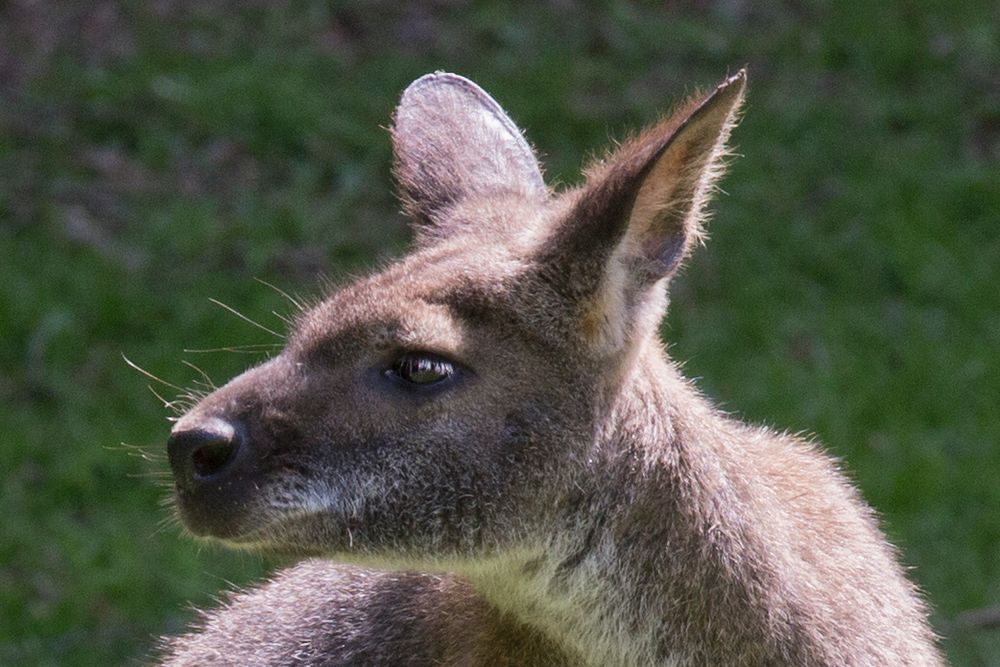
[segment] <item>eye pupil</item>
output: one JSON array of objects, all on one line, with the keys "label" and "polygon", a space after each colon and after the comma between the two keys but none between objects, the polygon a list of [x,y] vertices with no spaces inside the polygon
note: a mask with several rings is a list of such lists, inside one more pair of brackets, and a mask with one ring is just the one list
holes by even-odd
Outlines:
[{"label": "eye pupil", "polygon": [[408,353],[399,359],[391,372],[407,382],[418,385],[430,385],[447,379],[455,372],[452,364],[443,358],[427,353]]}]

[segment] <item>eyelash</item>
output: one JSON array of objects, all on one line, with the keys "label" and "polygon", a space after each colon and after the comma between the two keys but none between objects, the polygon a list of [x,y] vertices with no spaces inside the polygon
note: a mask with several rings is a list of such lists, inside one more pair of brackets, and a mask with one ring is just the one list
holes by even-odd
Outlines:
[{"label": "eyelash", "polygon": [[392,365],[383,372],[386,375],[414,387],[428,387],[445,382],[453,377],[457,371],[455,364],[439,355],[427,352],[408,352],[399,356]]}]

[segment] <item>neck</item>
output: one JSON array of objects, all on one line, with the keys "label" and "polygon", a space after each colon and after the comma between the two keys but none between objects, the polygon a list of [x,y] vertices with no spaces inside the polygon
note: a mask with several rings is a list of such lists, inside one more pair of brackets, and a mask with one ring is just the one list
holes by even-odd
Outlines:
[{"label": "neck", "polygon": [[499,608],[540,629],[590,665],[684,664],[688,654],[686,637],[696,634],[696,617],[684,605],[707,606],[704,590],[723,587],[723,573],[705,562],[714,556],[704,538],[714,527],[711,512],[700,506],[707,499],[705,489],[719,490],[718,471],[689,458],[684,431],[688,428],[675,408],[680,397],[686,410],[712,414],[661,355],[647,355],[611,402],[606,428],[597,435],[585,474],[577,481],[573,495],[565,500],[558,526],[533,547],[500,559],[478,563],[466,574],[480,593]]}]

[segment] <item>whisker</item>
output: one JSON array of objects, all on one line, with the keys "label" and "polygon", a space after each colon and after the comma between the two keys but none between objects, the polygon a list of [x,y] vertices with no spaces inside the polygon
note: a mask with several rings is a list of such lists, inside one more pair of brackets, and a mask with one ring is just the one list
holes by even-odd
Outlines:
[{"label": "whisker", "polygon": [[162,403],[163,407],[175,413],[176,417],[173,418],[168,417],[168,421],[176,421],[176,418],[182,415],[189,410],[190,405],[186,402],[180,399],[169,401],[161,395],[151,386],[147,385],[147,389]]},{"label": "whisker", "polygon": [[191,368],[200,374],[203,380],[203,385],[210,390],[213,391],[217,389],[217,387],[208,374],[202,369],[196,365],[186,360],[181,360],[181,363]]},{"label": "whisker", "polygon": [[281,339],[285,339],[283,335],[261,324],[246,316],[224,303],[214,298],[209,298],[210,302],[218,306],[223,308],[248,323],[264,331]]},{"label": "whisker", "polygon": [[124,451],[127,456],[139,458],[154,463],[159,463],[166,460],[166,456],[161,453],[152,451],[150,447],[146,446],[133,445],[122,441],[118,446],[110,445],[104,447],[110,451]]},{"label": "whisker", "polygon": [[246,345],[209,348],[183,349],[184,353],[202,354],[209,353],[228,352],[250,354],[264,354],[274,349],[282,347],[280,344],[254,344],[252,345]]},{"label": "whisker", "polygon": [[[260,278],[253,278],[258,282],[272,289],[285,298],[300,312],[305,310],[304,305],[298,300],[283,290],[272,284]],[[284,319],[280,315],[279,318]]]},{"label": "whisker", "polygon": [[124,361],[132,368],[148,378],[154,381],[169,387],[184,392],[183,388],[160,378],[148,371],[142,368],[130,360],[122,353],[121,355]]},{"label": "whisker", "polygon": [[155,536],[165,533],[169,530],[180,529],[181,525],[179,520],[175,513],[170,512],[157,521],[157,525],[150,537]]},{"label": "whisker", "polygon": [[172,479],[172,474],[168,472],[152,471],[151,472],[133,473],[126,473],[126,477],[133,479],[150,479],[157,481]]},{"label": "whisker", "polygon": [[195,388],[189,388],[182,394],[181,394],[179,398],[196,403],[205,397],[211,392]]}]

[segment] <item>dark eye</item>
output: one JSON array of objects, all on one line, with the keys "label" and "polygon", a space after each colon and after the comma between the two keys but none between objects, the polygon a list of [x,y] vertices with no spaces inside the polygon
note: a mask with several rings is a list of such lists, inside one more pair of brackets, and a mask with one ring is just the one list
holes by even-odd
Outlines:
[{"label": "dark eye", "polygon": [[385,371],[386,375],[394,376],[408,383],[423,386],[431,385],[449,379],[455,372],[455,368],[452,363],[441,357],[430,353],[420,352],[413,352],[402,355],[393,366]]}]

